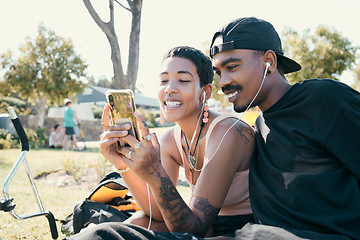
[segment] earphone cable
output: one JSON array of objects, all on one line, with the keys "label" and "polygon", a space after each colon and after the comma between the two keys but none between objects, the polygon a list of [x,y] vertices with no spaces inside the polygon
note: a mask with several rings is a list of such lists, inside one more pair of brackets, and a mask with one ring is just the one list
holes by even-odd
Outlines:
[{"label": "earphone cable", "polygon": [[254,101],[258,95],[263,86],[267,71],[269,67],[269,65],[266,65],[266,66],[263,77],[261,84],[256,94],[252,100],[249,104],[246,109],[238,120],[235,121],[228,129],[225,133],[220,142],[218,146],[215,151],[211,157],[208,161],[210,161],[214,156],[217,152],[221,145],[225,137],[231,128],[239,122],[243,117],[246,112],[247,112],[251,105]]},{"label": "earphone cable", "polygon": [[148,184],[146,182],[148,196],[149,202],[149,213],[150,211],[149,216],[150,220],[149,218],[149,224],[147,229],[150,230],[151,223],[152,217],[151,201],[150,197],[150,193]]}]

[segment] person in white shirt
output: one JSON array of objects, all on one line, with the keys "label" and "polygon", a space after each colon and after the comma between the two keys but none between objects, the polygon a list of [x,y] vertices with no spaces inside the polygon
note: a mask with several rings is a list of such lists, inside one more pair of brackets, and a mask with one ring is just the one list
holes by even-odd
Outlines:
[{"label": "person in white shirt", "polygon": [[50,148],[63,148],[64,144],[63,142],[64,138],[62,132],[61,133],[61,128],[60,124],[56,124],[54,127],[54,131],[50,134],[49,140],[49,144]]}]

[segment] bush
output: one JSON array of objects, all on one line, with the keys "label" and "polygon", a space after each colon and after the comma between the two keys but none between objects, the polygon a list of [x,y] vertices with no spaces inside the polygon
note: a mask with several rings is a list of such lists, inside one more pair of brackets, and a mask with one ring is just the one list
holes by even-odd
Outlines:
[{"label": "bush", "polygon": [[101,179],[105,174],[109,172],[114,171],[111,163],[105,158],[101,155],[100,155],[97,160],[98,161],[94,162],[93,166],[97,174],[99,179]]},{"label": "bush", "polygon": [[84,165],[80,160],[80,162],[72,158],[68,157],[64,157],[63,162],[64,170],[65,168],[66,173],[72,175],[76,181],[79,181],[83,174],[85,166]]},{"label": "bush", "polygon": [[0,129],[0,149],[18,148],[19,146],[19,139],[17,135],[14,135],[8,132],[8,130],[4,129]]},{"label": "bush", "polygon": [[[33,148],[45,147],[45,143],[47,139],[45,135],[46,129],[46,127],[42,128],[38,127],[35,130],[24,128],[24,130],[28,138],[30,147]],[[0,149],[11,148],[19,148],[20,146],[20,140],[17,134],[12,134],[8,132],[8,131],[4,129],[0,129],[0,137],[2,144],[2,146],[0,146]]]},{"label": "bush", "polygon": [[6,97],[0,96],[0,113],[8,113],[7,107],[11,106],[14,108],[15,112],[22,116],[28,115],[31,113],[31,109],[27,109],[26,106],[26,101],[24,101],[20,99],[12,97]]},{"label": "bush", "polygon": [[6,139],[7,135],[9,134],[8,130],[4,129],[0,129],[0,139]]},{"label": "bush", "polygon": [[0,138],[0,149],[9,149],[10,147],[10,143],[4,139]]},{"label": "bush", "polygon": [[92,106],[91,107],[91,108],[93,112],[95,118],[101,119],[103,110],[99,107],[94,105]]},{"label": "bush", "polygon": [[39,141],[39,147],[45,147],[45,143],[47,139],[46,134],[45,136],[46,130],[46,126],[42,128],[38,126],[35,130],[37,137]]},{"label": "bush", "polygon": [[[28,138],[30,147],[33,148],[45,147],[45,143],[47,139],[46,134],[45,136],[46,131],[46,127],[42,128],[38,126],[35,130],[24,128],[26,134]],[[0,141],[1,139],[0,145],[0,149],[15,148],[19,148],[20,146],[20,140],[17,134],[13,134],[9,133],[6,129],[0,129]]]},{"label": "bush", "polygon": [[30,148],[39,148],[40,144],[35,130],[24,128],[26,129],[24,129],[29,141],[29,144]]}]

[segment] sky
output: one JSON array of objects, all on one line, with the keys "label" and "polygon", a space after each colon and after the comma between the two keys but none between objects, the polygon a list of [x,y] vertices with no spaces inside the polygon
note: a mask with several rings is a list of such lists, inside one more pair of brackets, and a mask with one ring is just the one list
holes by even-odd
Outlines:
[{"label": "sky", "polygon": [[[302,32],[306,29],[314,30],[320,24],[333,28],[349,39],[353,45],[360,46],[359,16],[360,0],[315,0],[292,1],[288,0],[275,0],[271,1],[259,0],[255,1],[231,0],[144,0],[142,12],[140,43],[140,59],[137,86],[146,96],[157,97],[157,82],[162,56],[173,47],[183,45],[188,45],[202,50],[206,49],[214,33],[221,27],[235,18],[253,16],[266,20],[273,24],[280,35],[288,26],[298,32]],[[110,80],[113,74],[110,56],[110,47],[105,35],[92,19],[82,0],[20,0],[14,1],[0,0],[0,54],[10,50],[17,54],[20,45],[26,43],[26,37],[35,38],[40,22],[59,36],[72,39],[76,53],[82,57],[89,66],[87,72],[89,76],[93,76],[96,80],[105,77]],[[127,66],[128,39],[132,14],[115,3],[115,29],[118,38],[122,56],[123,66]],[[92,0],[93,5],[104,21],[108,21],[108,0]],[[351,84],[354,76],[349,72],[345,72],[340,78],[343,82]],[[122,4],[126,5],[126,0],[119,0]]]}]

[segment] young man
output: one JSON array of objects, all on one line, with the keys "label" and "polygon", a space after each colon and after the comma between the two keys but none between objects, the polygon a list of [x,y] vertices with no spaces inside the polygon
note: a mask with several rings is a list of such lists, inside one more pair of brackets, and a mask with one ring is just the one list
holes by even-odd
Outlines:
[{"label": "young man", "polygon": [[[291,86],[283,74],[301,70],[300,64],[284,56],[281,47],[281,42],[274,28],[270,23],[254,18],[242,18],[231,22],[215,34],[211,46],[211,54],[215,71],[220,75],[220,85],[237,112],[245,111],[249,106],[259,106],[263,113],[257,120],[254,158],[250,166],[249,184],[250,200],[256,224],[248,224],[236,232],[236,239],[263,239],[283,240],[296,239],[360,239],[360,150],[358,137],[360,136],[360,94],[348,86],[332,80],[309,80]],[[138,226],[122,224],[122,239],[200,239],[190,234],[177,236],[169,233],[150,232]],[[104,223],[92,228],[97,235],[104,236],[111,233],[111,223]],[[89,239],[80,236],[72,239]]]},{"label": "young man", "polygon": [[250,192],[250,200],[256,224],[246,226],[237,232],[237,239],[297,239],[301,238],[312,239],[360,239],[360,147],[359,143],[360,129],[360,93],[346,85],[336,81],[327,79],[314,79],[291,85],[283,75],[302,69],[299,64],[283,55],[280,39],[272,24],[256,18],[240,18],[229,23],[215,33],[210,49],[215,72],[220,76],[220,85],[237,112],[244,112],[251,103],[251,107],[258,106],[262,112],[255,123],[256,137],[255,157],[251,163],[249,184]]},{"label": "young man", "polygon": [[79,150],[77,146],[77,137],[75,133],[74,126],[74,118],[76,119],[79,124],[80,122],[72,108],[72,103],[70,99],[66,99],[65,98],[64,103],[66,107],[64,113],[64,122],[65,132],[64,145],[64,149],[66,150],[68,149],[68,145],[67,141],[69,140],[69,137],[72,141],[71,146],[73,146],[75,150]]}]

